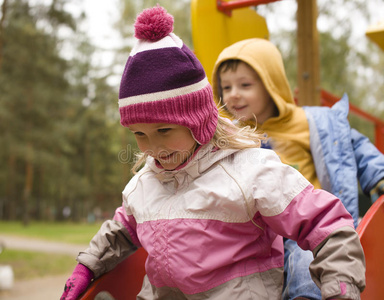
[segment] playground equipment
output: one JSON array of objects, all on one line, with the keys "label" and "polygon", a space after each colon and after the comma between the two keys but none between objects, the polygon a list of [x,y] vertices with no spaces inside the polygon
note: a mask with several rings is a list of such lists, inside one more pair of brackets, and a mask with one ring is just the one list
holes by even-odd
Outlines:
[{"label": "playground equipment", "polygon": [[[384,21],[379,22],[379,23],[369,26],[366,32],[366,36],[373,42],[376,43],[384,52]],[[383,153],[384,153],[384,129],[383,122],[379,120],[374,120],[375,128],[375,143],[377,148]],[[371,116],[368,116],[368,120],[369,119],[373,120]],[[363,118],[367,118],[366,116],[363,116]]]},{"label": "playground equipment", "polygon": [[375,43],[384,51],[384,21],[383,21],[376,24],[369,26],[369,27],[366,32],[366,35],[369,39]]},{"label": "playground equipment", "polygon": [[80,299],[83,300],[93,300],[99,294],[103,292],[107,292],[112,295],[113,298],[117,300],[135,300],[137,295],[140,291],[145,273],[145,262],[147,255],[146,251],[142,248],[140,248],[133,254],[111,271],[105,274],[95,281],[91,285]]},{"label": "playground equipment", "polygon": [[384,239],[382,238],[384,229],[384,196],[381,196],[369,209],[357,228],[361,243],[364,250],[366,261],[366,287],[361,295],[361,299],[363,300],[382,299],[384,292],[384,286],[382,282],[384,277],[384,257],[382,254],[382,250],[384,247]]},{"label": "playground equipment", "polygon": [[[261,16],[253,9],[247,6],[238,6],[229,14],[228,5],[232,2],[222,2],[222,5],[228,4],[222,9],[228,13],[225,13],[218,10],[216,0],[191,0],[191,7],[192,36],[194,52],[202,64],[209,79],[212,73],[215,62],[220,52],[226,47],[238,41],[252,37],[259,37],[267,39],[270,37],[265,19]],[[242,1],[243,3],[250,1]]]}]

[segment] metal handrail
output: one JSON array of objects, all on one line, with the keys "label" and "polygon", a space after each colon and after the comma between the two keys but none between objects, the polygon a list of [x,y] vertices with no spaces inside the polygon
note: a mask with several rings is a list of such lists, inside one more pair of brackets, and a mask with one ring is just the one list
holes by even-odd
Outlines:
[{"label": "metal handrail", "polygon": [[218,10],[226,14],[226,15],[231,16],[231,14],[232,10],[251,6],[255,6],[263,4],[267,4],[273,2],[282,1],[280,0],[241,0],[227,1],[217,0],[217,6]]}]

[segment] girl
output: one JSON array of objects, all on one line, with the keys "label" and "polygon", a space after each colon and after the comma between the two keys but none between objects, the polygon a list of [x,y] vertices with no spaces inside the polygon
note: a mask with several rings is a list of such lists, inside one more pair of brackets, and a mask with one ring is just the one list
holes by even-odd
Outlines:
[{"label": "girl", "polygon": [[121,123],[134,133],[142,154],[134,168],[135,175],[123,190],[123,205],[116,210],[114,219],[104,223],[86,251],[80,253],[77,259],[79,263],[67,282],[62,299],[75,299],[85,290],[92,280],[111,270],[139,247],[144,247],[148,254],[146,265],[147,274],[137,299],[280,299],[283,285],[283,236],[296,240],[302,248],[313,251],[315,259],[311,266],[312,279],[321,287],[324,299],[339,297],[357,300],[365,285],[365,266],[363,252],[350,215],[336,197],[322,190],[317,190],[295,169],[282,163],[273,151],[260,148],[261,135],[248,128],[240,129],[220,118],[213,97],[212,90],[201,65],[195,56],[173,32],[173,19],[161,6],[142,11],[135,22],[135,36],[138,40],[129,57],[121,81],[119,99]]}]

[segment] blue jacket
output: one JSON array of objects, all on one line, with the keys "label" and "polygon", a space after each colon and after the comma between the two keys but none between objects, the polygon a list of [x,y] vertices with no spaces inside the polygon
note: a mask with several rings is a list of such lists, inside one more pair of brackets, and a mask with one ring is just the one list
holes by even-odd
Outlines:
[{"label": "blue jacket", "polygon": [[369,194],[370,190],[384,177],[384,155],[370,142],[368,138],[353,129],[351,129],[347,118],[349,110],[348,96],[345,93],[341,100],[335,104],[332,108],[324,107],[304,107],[305,112],[308,120],[310,132],[310,146],[315,165],[317,175],[323,189],[327,190],[341,199],[343,203],[354,219],[355,227],[359,216],[358,189],[357,180],[365,194]]}]

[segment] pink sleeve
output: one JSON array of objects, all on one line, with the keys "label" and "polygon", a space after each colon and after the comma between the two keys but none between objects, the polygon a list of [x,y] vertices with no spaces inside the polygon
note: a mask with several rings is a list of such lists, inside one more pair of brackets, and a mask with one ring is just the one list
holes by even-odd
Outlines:
[{"label": "pink sleeve", "polygon": [[279,234],[287,238],[297,241],[299,246],[305,250],[312,250],[324,240],[330,233],[339,228],[350,225],[353,229],[353,220],[351,216],[347,211],[339,199],[333,195],[323,190],[316,189],[310,184],[297,195],[293,199],[283,212],[277,215],[273,216],[264,217],[264,220]]},{"label": "pink sleeve", "polygon": [[134,215],[128,215],[125,210],[124,205],[121,206],[115,210],[115,213],[113,219],[114,220],[119,222],[126,228],[130,235],[132,239],[132,241],[137,247],[141,247],[141,243],[138,239],[136,231],[136,221],[133,216]]}]

